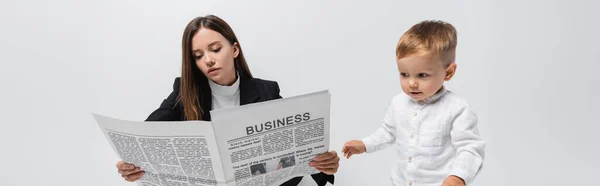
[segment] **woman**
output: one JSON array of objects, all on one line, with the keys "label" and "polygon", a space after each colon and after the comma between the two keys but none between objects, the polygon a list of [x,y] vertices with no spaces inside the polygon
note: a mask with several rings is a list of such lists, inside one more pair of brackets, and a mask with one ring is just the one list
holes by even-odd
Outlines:
[{"label": "woman", "polygon": [[[176,78],[173,87],[173,91],[162,103],[159,108],[150,114],[146,121],[158,121],[211,120],[210,110],[238,106],[281,98],[277,82],[253,78],[246,62],[239,42],[232,29],[225,21],[214,15],[210,15],[203,17],[197,17],[188,24],[184,32],[182,42],[182,73],[180,78]],[[333,183],[334,175],[339,167],[339,158],[334,150],[318,156],[309,165],[322,172],[311,176],[319,186],[324,185],[328,182]],[[121,161],[117,165],[118,171],[125,180],[132,182],[141,178],[145,172],[138,167]],[[297,186],[303,177],[296,177],[285,182],[282,186]]]}]

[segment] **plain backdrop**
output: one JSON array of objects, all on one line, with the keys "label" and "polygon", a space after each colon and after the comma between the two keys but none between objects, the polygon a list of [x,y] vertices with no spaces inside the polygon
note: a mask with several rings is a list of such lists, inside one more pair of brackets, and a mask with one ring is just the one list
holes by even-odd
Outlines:
[{"label": "plain backdrop", "polygon": [[[595,185],[600,172],[599,97],[600,40],[599,3],[595,1],[569,1],[547,0],[521,1],[347,1],[343,0],[261,1],[214,1],[204,0],[182,1],[142,1],[120,0],[84,1],[68,0],[1,0],[0,5],[0,72],[1,78],[0,185],[12,186],[39,185],[87,185],[100,186],[135,185],[122,180],[114,164],[119,160],[91,116],[92,112],[129,120],[144,120],[171,91],[174,78],[180,75],[181,51],[181,38],[185,25],[196,16],[215,14],[226,20],[233,28],[239,39],[253,74],[257,77],[279,81],[284,98],[325,89],[332,93],[331,118],[331,149],[339,152],[345,141],[364,137],[377,129],[392,97],[401,92],[395,64],[395,46],[402,33],[422,19],[440,19],[451,23],[458,29],[457,74],[446,86],[466,99],[478,113],[480,133],[487,142],[484,168],[473,185],[484,186],[527,185]],[[391,149],[341,160],[335,185],[391,185],[389,175],[395,158]],[[304,178],[302,186],[315,185],[311,178]]]}]

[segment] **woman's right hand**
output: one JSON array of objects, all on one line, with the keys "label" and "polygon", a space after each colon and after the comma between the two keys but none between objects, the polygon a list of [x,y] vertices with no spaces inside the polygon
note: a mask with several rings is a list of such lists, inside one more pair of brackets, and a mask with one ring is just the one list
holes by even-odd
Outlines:
[{"label": "woman's right hand", "polygon": [[124,161],[119,161],[116,166],[117,166],[118,172],[126,181],[132,182],[136,181],[141,178],[144,174],[144,171],[139,168],[141,167],[136,167],[135,165],[123,162]]}]

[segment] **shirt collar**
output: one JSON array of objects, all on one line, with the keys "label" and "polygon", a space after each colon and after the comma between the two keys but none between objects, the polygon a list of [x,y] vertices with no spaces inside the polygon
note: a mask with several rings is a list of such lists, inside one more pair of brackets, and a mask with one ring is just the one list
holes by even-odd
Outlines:
[{"label": "shirt collar", "polygon": [[434,102],[438,100],[444,95],[448,92],[443,85],[440,90],[438,92],[431,96],[423,100],[417,101],[415,101],[416,103],[421,104],[429,104]]}]

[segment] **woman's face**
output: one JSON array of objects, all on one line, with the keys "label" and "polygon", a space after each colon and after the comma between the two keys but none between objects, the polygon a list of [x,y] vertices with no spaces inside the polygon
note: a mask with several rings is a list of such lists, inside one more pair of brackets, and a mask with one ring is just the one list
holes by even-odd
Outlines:
[{"label": "woman's face", "polygon": [[204,28],[200,28],[192,38],[192,53],[195,59],[195,64],[207,78],[218,84],[227,86],[233,84],[236,80],[236,73],[234,63],[234,59],[239,55],[239,48],[237,43],[231,44],[219,33],[210,29]]}]

